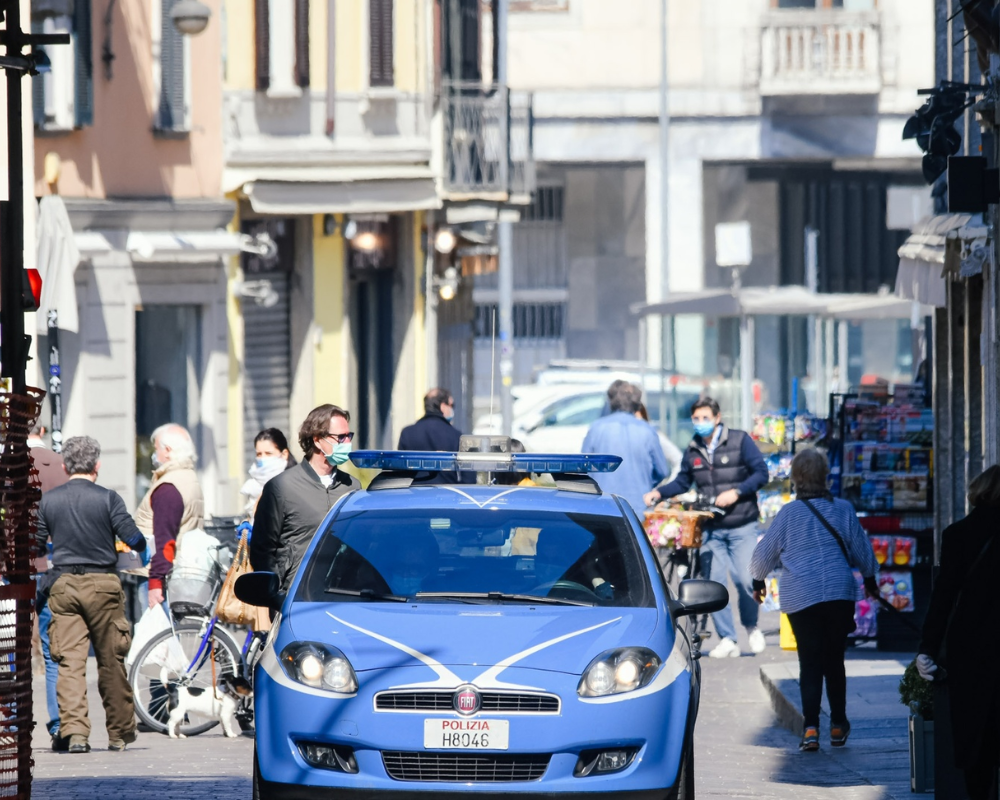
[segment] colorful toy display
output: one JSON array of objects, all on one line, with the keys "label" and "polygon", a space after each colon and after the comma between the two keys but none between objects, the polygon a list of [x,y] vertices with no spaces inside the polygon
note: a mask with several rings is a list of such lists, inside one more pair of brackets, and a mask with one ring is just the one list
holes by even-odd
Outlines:
[{"label": "colorful toy display", "polygon": [[914,598],[911,572],[907,571],[884,571],[879,573],[879,586],[883,598],[899,611],[906,612],[912,612],[914,608]]}]

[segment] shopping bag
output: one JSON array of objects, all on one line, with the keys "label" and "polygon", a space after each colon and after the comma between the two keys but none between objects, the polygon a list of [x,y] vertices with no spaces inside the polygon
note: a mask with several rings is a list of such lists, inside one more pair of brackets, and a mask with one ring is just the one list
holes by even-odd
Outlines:
[{"label": "shopping bag", "polygon": [[270,627],[270,617],[268,609],[247,604],[236,597],[234,588],[236,581],[239,577],[252,571],[249,561],[248,535],[245,531],[240,538],[237,550],[223,583],[216,607],[216,616],[224,623],[236,625],[250,625],[254,631],[267,631]]},{"label": "shopping bag", "polygon": [[135,626],[131,645],[125,661],[126,668],[129,668],[149,641],[162,631],[170,628],[170,622],[161,603],[147,609]]}]

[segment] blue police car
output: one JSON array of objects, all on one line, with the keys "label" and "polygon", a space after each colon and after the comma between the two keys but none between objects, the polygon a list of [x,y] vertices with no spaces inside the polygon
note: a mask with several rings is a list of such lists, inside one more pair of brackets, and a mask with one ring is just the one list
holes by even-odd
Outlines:
[{"label": "blue police car", "polygon": [[[721,609],[728,600],[724,587],[709,581],[685,581],[673,597],[636,515],[624,500],[602,493],[588,473],[614,470],[621,460],[612,456],[553,456],[479,451],[456,454],[364,451],[351,454],[356,466],[383,470],[366,490],[347,495],[333,508],[312,541],[287,595],[278,594],[277,577],[263,572],[239,578],[238,596],[279,612],[255,671],[254,798],[424,798],[460,792],[478,797],[694,798],[693,737],[701,675],[682,617]],[[427,484],[420,476],[453,470],[484,474],[478,484]],[[555,485],[538,486],[530,475],[551,475]],[[489,446],[507,451],[509,444],[495,438]]]}]

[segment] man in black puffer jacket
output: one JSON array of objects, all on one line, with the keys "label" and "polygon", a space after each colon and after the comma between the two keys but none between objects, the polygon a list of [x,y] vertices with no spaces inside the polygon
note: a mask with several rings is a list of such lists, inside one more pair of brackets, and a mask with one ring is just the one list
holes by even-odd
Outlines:
[{"label": "man in black puffer jacket", "polygon": [[[728,428],[722,421],[718,402],[706,396],[693,403],[691,414],[696,434],[684,454],[680,472],[673,481],[655,488],[643,497],[647,505],[684,493],[694,484],[700,493],[728,512],[714,521],[706,532],[701,554],[706,576],[725,583],[727,571],[737,589],[740,618],[748,633],[750,649],[755,653],[762,652],[766,645],[763,634],[757,629],[758,607],[753,598],[749,562],[757,542],[757,522],[759,515],[756,492],[768,482],[768,470],[763,457],[748,433]],[[708,655],[716,658],[741,656],[731,610],[728,606],[712,616],[720,642]]]}]

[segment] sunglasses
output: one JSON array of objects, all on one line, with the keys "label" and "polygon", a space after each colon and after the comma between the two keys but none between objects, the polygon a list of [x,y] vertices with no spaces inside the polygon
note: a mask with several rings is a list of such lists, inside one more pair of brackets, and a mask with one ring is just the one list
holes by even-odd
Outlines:
[{"label": "sunglasses", "polygon": [[328,433],[324,438],[330,438],[339,443],[350,443],[353,439],[356,433],[352,432],[342,434]]}]

